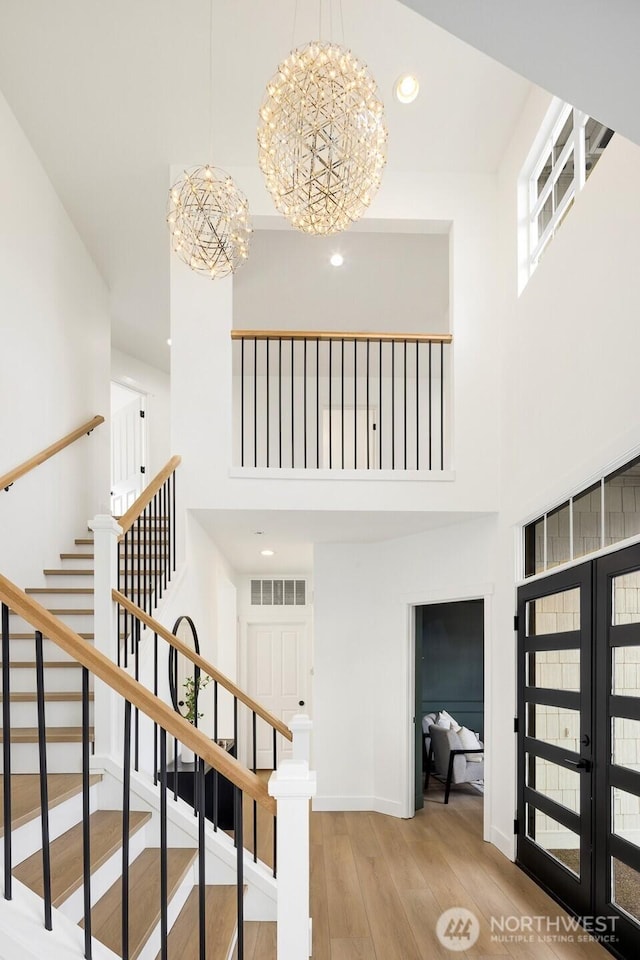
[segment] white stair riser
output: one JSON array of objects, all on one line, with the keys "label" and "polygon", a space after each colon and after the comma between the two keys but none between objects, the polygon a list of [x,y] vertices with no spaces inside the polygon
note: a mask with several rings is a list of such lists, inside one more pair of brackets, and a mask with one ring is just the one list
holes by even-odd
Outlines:
[{"label": "white stair riser", "polygon": [[[11,661],[30,661],[35,660],[35,636],[33,635],[28,639],[11,637],[10,644]],[[45,661],[63,661],[71,659],[65,651],[53,641],[45,637],[43,640],[43,656]]]},{"label": "white stair riser", "polygon": [[49,574],[45,575],[42,584],[37,584],[37,586],[42,586],[48,589],[67,588],[93,588],[94,582],[93,574],[89,572],[90,573],[77,575],[65,574]]},{"label": "white stair riser", "polygon": [[[80,726],[82,722],[82,701],[45,701],[45,717],[47,726]],[[11,727],[37,727],[37,702],[11,702]],[[90,716],[93,717],[93,704],[90,702]]]},{"label": "white stair riser", "polygon": [[[84,559],[81,557],[75,557],[73,558],[60,558],[60,569],[87,569],[94,570],[95,566],[94,558]],[[92,547],[87,547],[86,553],[93,553]]]},{"label": "white stair riser", "polygon": [[[118,848],[107,861],[91,874],[91,901],[94,906],[122,874],[122,848]],[[62,913],[75,923],[80,922],[84,915],[84,890],[81,886],[65,901],[58,908]],[[146,845],[146,828],[145,826],[130,836],[129,845],[129,861],[130,865],[141,854]]]},{"label": "white stair riser", "polygon": [[[52,597],[48,595],[36,599],[39,604],[48,610],[65,609],[73,609],[90,610],[90,613],[58,615],[60,619],[70,627],[73,631],[78,633],[93,632],[93,595],[82,597]],[[33,633],[33,627],[18,616],[12,615],[10,619],[10,633]]]},{"label": "white stair riser", "polygon": [[[82,769],[82,743],[47,743],[47,767],[48,773],[80,773]],[[11,765],[12,773],[39,773],[38,743],[13,743],[11,751]],[[0,756],[0,773],[2,770],[2,761]]]},{"label": "white stair riser", "polygon": [[[194,868],[191,867],[168,905],[168,929],[171,930],[194,885],[195,879]],[[155,960],[161,948],[161,927],[159,921],[138,956],[138,960]]]},{"label": "white stair riser", "polygon": [[[46,692],[80,691],[82,686],[82,672],[79,667],[69,667],[53,668],[46,670],[45,683]],[[35,668],[11,668],[10,675],[11,692],[32,692],[36,690]]]},{"label": "white stair riser", "polygon": [[[41,827],[40,814],[38,810],[35,817],[27,823],[12,830],[11,842],[12,846],[12,859],[14,866],[41,849]],[[62,803],[50,808],[49,815],[49,826],[50,840],[55,840],[82,820],[82,793],[80,792]],[[90,789],[90,811],[95,812],[98,808],[98,784],[94,784]]]}]

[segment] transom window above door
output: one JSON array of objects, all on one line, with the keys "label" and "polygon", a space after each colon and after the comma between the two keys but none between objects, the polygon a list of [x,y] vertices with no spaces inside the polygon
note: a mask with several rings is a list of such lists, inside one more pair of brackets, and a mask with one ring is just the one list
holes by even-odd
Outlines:
[{"label": "transom window above door", "polygon": [[640,456],[567,499],[524,527],[524,576],[531,577],[634,537],[640,535]]}]

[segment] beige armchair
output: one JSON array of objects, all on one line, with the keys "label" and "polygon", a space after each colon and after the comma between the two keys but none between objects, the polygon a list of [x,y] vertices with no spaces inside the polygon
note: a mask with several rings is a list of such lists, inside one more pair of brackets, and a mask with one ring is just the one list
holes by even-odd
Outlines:
[{"label": "beige armchair", "polygon": [[[476,749],[468,749],[463,747],[460,738],[457,733],[450,729],[433,725],[429,728],[430,744],[430,750],[426,770],[425,791],[428,787],[429,779],[431,772],[445,783],[445,794],[444,803],[448,804],[450,791],[452,784],[468,783],[484,779],[484,745]],[[467,759],[471,755],[481,755],[482,759],[478,762]]]}]

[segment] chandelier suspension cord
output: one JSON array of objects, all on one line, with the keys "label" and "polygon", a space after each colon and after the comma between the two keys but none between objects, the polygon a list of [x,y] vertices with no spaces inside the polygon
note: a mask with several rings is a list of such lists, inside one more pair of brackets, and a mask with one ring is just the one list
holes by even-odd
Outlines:
[{"label": "chandelier suspension cord", "polygon": [[320,41],[322,40],[322,0],[319,0],[319,32],[318,36]]},{"label": "chandelier suspension cord", "polygon": [[293,21],[292,34],[291,45],[291,49],[295,49],[295,35],[297,22],[298,8],[298,0],[295,0]]},{"label": "chandelier suspension cord", "polygon": [[334,37],[333,28],[333,0],[329,0],[329,41],[333,42]]},{"label": "chandelier suspension cord", "polygon": [[213,160],[213,4],[214,0],[210,0],[209,15],[209,159]]},{"label": "chandelier suspension cord", "polygon": [[343,13],[343,0],[339,0],[339,5],[341,25],[342,41],[343,47],[345,44],[344,18]]}]

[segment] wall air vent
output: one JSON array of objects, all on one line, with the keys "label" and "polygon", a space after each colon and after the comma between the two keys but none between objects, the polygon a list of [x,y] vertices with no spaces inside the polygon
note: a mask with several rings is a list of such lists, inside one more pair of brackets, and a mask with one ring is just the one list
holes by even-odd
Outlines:
[{"label": "wall air vent", "polygon": [[251,579],[251,605],[272,606],[306,606],[306,580],[283,579],[267,580]]}]

